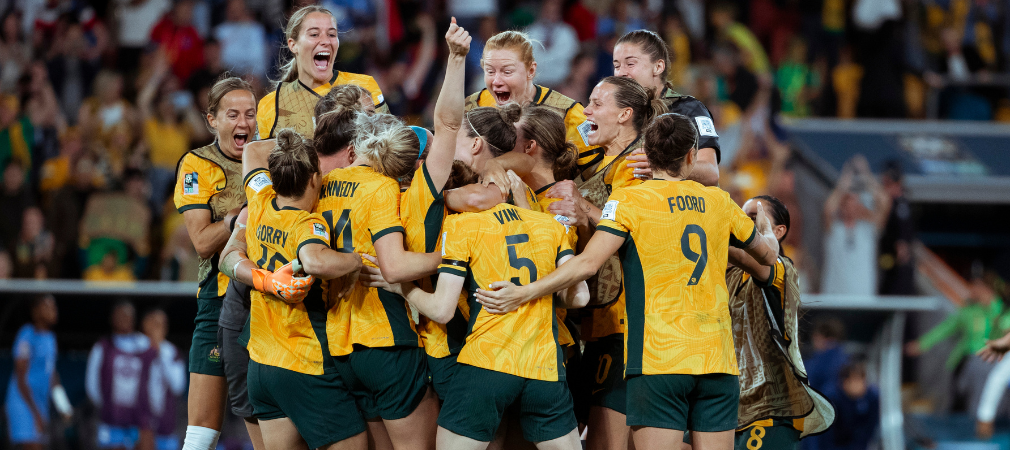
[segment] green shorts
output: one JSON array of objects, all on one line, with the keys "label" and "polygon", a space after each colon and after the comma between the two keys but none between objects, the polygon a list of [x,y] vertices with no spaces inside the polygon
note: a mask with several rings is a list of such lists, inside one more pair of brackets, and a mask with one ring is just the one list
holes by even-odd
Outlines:
[{"label": "green shorts", "polygon": [[222,305],[222,298],[214,299],[197,298],[198,311],[194,321],[195,327],[189,354],[189,372],[194,373],[221,377],[225,376],[217,335],[218,331],[218,322]]},{"label": "green shorts", "polygon": [[676,374],[640,375],[627,379],[627,425],[704,432],[716,432],[734,430],[737,426],[739,395],[739,376],[724,374],[689,375]]},{"label": "green shorts", "polygon": [[422,347],[384,347],[370,348],[356,345],[353,352],[348,355],[334,358],[338,372],[348,387],[364,417],[368,419],[381,418],[385,420],[394,420],[406,417],[412,413],[422,401],[428,387],[427,356]]},{"label": "green shorts", "polygon": [[566,435],[577,427],[570,393],[564,381],[549,381],[533,380],[459,363],[453,379],[453,387],[439,414],[438,425],[456,434],[483,442],[489,442],[493,439],[507,409],[516,413],[525,439],[534,443],[552,440]]},{"label": "green shorts", "polygon": [[624,339],[623,334],[614,334],[594,341],[586,342],[584,352],[581,358],[580,374],[576,377],[578,385],[575,389],[580,392],[576,397],[577,408],[581,413],[587,417],[589,408],[594,406],[607,408],[623,414],[627,414],[627,386],[624,376]]},{"label": "green shorts", "polygon": [[310,448],[316,448],[344,440],[365,431],[366,425],[351,395],[338,374],[309,375],[250,361],[247,382],[249,400],[253,407],[257,418],[261,420],[269,420],[289,417]]},{"label": "green shorts", "polygon": [[458,364],[457,361],[458,355],[452,354],[442,358],[435,358],[427,355],[427,361],[430,379],[431,384],[440,401],[444,402],[452,386],[452,380]]},{"label": "green shorts", "polygon": [[795,428],[792,420],[774,419],[771,426],[767,426],[767,421],[760,421],[736,432],[735,450],[798,450],[801,431]]}]

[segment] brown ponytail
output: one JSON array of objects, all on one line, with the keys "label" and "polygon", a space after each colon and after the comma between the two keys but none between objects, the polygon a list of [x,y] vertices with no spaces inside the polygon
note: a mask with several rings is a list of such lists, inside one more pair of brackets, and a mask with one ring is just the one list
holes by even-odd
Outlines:
[{"label": "brown ponytail", "polygon": [[537,142],[538,147],[542,150],[541,157],[544,162],[551,164],[555,180],[565,180],[574,179],[577,173],[577,150],[574,144],[566,140],[566,130],[563,117],[559,110],[544,106],[528,106],[523,108],[519,128],[525,138]]},{"label": "brown ponytail", "polygon": [[622,108],[631,108],[633,112],[632,124],[637,132],[641,133],[657,116],[664,114],[668,111],[666,104],[656,97],[656,93],[645,88],[635,80],[629,77],[608,76],[599,82],[610,84],[616,87],[613,98],[617,105]]},{"label": "brown ponytail", "polygon": [[492,155],[496,157],[513,150],[516,142],[516,135],[515,124],[521,116],[522,109],[518,104],[510,103],[500,108],[488,107],[479,107],[465,113],[465,122],[469,123],[465,130],[468,137],[482,137],[488,144]]},{"label": "brown ponytail", "polygon": [[284,128],[277,133],[275,146],[268,157],[268,167],[275,192],[280,196],[294,198],[302,197],[313,175],[320,172],[318,157],[311,141],[303,139],[295,130]]},{"label": "brown ponytail", "polygon": [[669,113],[658,116],[644,131],[644,149],[650,165],[655,169],[661,170],[673,175],[679,174],[683,167],[685,158],[688,153],[696,150],[698,138],[698,133],[693,120],[683,115],[675,113]]},{"label": "brown ponytail", "polygon": [[349,107],[336,103],[331,110],[319,116],[317,120],[313,138],[315,148],[318,153],[325,156],[330,156],[352,144],[356,136],[355,118],[361,109],[360,105]]}]

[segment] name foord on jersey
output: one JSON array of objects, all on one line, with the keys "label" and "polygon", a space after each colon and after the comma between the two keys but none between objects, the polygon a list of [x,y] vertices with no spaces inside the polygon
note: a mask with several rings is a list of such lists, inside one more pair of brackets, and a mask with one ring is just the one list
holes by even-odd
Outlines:
[{"label": "name foord on jersey", "polygon": [[262,242],[284,246],[288,237],[289,233],[285,231],[266,225],[260,225],[257,227],[256,236]]},{"label": "name foord on jersey", "polygon": [[328,197],[353,197],[357,188],[360,184],[359,182],[354,182],[338,180],[327,182],[320,191],[320,199]]},{"label": "name foord on jersey", "polygon": [[675,212],[675,210],[684,211],[686,210],[701,213],[705,213],[705,198],[688,195],[683,196],[669,197],[668,203],[671,214]]}]

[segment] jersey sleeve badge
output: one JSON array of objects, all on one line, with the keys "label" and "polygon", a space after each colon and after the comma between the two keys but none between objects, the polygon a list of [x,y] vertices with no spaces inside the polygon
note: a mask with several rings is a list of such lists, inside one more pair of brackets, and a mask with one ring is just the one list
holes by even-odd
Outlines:
[{"label": "jersey sleeve badge", "polygon": [[601,220],[607,220],[616,221],[616,212],[619,202],[616,200],[608,200],[605,205],[602,212]]},{"label": "jersey sleeve badge", "polygon": [[695,119],[697,125],[699,136],[719,137],[715,129],[713,121],[709,118],[704,116],[696,116]]},{"label": "jersey sleeve badge", "polygon": [[184,195],[196,195],[199,193],[198,176],[198,172],[191,172],[184,175],[183,192]]},{"label": "jersey sleeve badge", "polygon": [[321,237],[328,241],[330,240],[329,235],[325,228],[322,224],[316,223],[312,223],[313,230],[313,234]]},{"label": "jersey sleeve badge", "polygon": [[588,146],[588,134],[591,129],[591,123],[587,120],[576,127],[585,145]]},{"label": "jersey sleeve badge", "polygon": [[249,181],[248,186],[256,192],[258,193],[265,187],[273,184],[270,178],[265,172],[261,172],[257,174]]}]

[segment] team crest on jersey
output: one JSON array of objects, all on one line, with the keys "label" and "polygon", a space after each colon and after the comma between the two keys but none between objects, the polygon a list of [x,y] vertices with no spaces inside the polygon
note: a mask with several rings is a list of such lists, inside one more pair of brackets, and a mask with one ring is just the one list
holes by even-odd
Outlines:
[{"label": "team crest on jersey", "polygon": [[212,362],[220,362],[221,355],[220,354],[220,350],[218,346],[215,346],[215,347],[211,349],[208,356],[208,360]]},{"label": "team crest on jersey", "polygon": [[198,180],[198,172],[184,173],[183,192],[184,195],[194,195],[198,194],[199,189]]},{"label": "team crest on jersey", "polygon": [[601,219],[604,220],[609,220],[616,221],[616,211],[619,202],[616,200],[607,201],[603,209]]},{"label": "team crest on jersey", "polygon": [[329,239],[329,235],[325,228],[322,224],[317,223],[313,223],[313,234],[322,237],[328,241]]},{"label": "team crest on jersey", "polygon": [[576,127],[585,145],[589,146],[588,141],[588,134],[591,129],[592,124],[587,120]]},{"label": "team crest on jersey", "polygon": [[715,129],[712,119],[703,116],[699,116],[695,118],[697,126],[699,135],[702,136],[719,137]]}]

